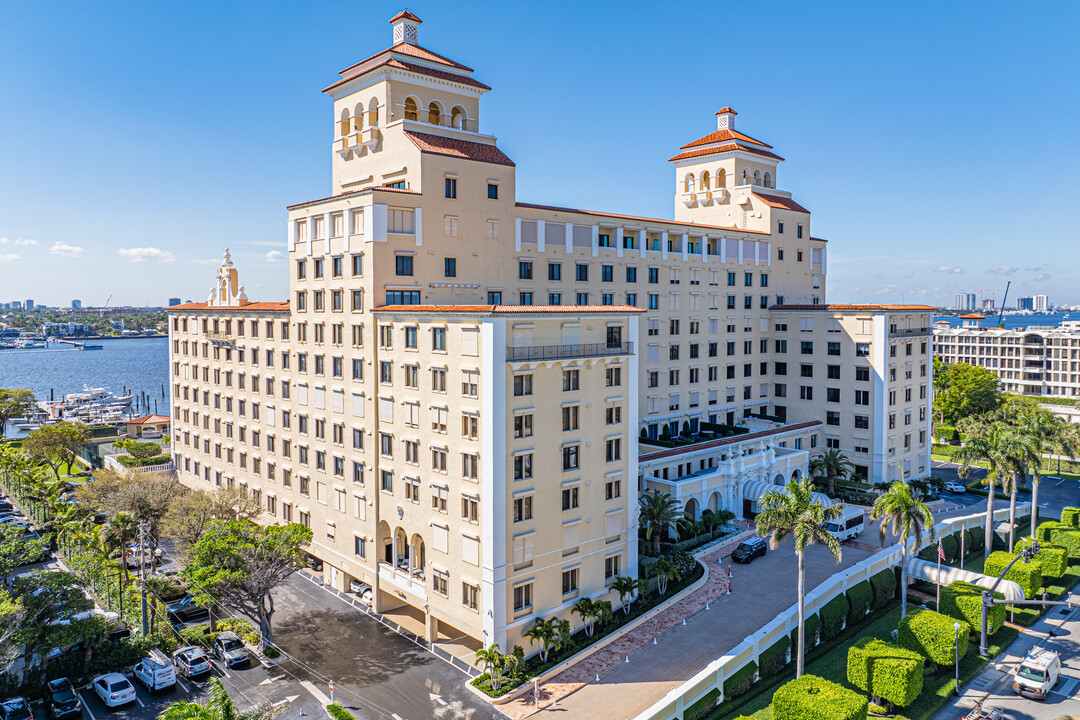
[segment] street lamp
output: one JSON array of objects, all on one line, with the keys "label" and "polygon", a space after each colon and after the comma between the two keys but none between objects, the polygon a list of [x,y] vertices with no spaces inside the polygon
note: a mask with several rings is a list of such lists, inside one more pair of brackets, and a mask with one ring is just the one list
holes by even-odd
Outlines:
[{"label": "street lamp", "polygon": [[959,640],[959,633],[961,626],[959,622],[954,622],[953,626],[955,631],[954,648],[955,687],[954,690],[956,696],[960,697],[959,686],[959,652],[958,648]]}]

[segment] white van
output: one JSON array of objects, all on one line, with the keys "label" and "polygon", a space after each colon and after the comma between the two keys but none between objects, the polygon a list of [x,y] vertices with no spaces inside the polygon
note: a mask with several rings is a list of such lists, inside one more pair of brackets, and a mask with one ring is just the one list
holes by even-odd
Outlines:
[{"label": "white van", "polygon": [[864,512],[861,508],[852,506],[844,506],[842,514],[835,518],[828,520],[824,525],[825,530],[840,542],[858,536],[865,528]]},{"label": "white van", "polygon": [[134,677],[142,683],[148,691],[153,691],[170,688],[176,684],[175,669],[170,659],[160,650],[152,649],[146,658],[136,664],[133,671]]},{"label": "white van", "polygon": [[1058,653],[1045,649],[1037,649],[1028,654],[1018,667],[1013,679],[1012,687],[1015,693],[1022,696],[1027,696],[1039,700],[1045,700],[1060,678],[1061,662]]}]

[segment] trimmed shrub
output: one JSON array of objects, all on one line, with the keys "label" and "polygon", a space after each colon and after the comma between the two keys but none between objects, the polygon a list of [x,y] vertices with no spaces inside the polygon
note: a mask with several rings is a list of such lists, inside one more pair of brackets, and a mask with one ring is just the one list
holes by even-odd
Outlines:
[{"label": "trimmed shrub", "polygon": [[1062,509],[1060,523],[1064,526],[1076,528],[1080,527],[1080,508],[1076,507],[1066,507]]},{"label": "trimmed shrub", "polygon": [[877,699],[883,699],[899,707],[906,707],[922,692],[924,657],[917,652],[901,648],[876,638],[863,638],[849,648],[847,660],[847,678],[850,683]]},{"label": "trimmed shrub", "polygon": [[707,716],[716,707],[720,694],[719,689],[714,688],[692,704],[685,711],[683,715],[683,720],[698,720]]},{"label": "trimmed shrub", "polygon": [[[804,650],[807,651],[816,646],[822,639],[821,629],[822,625],[819,615],[815,614],[805,618],[804,625],[804,636],[805,646]],[[791,645],[794,654],[797,645],[798,629],[797,627],[791,631],[790,636]]]},{"label": "trimmed shrub", "polygon": [[783,636],[771,646],[762,652],[758,659],[760,670],[759,674],[762,679],[774,676],[782,672],[788,661],[788,652],[792,646],[791,637]]},{"label": "trimmed shrub", "polygon": [[1045,541],[1056,546],[1065,548],[1067,554],[1070,559],[1080,559],[1080,528],[1074,528],[1066,526],[1062,524],[1056,524],[1056,527],[1050,528],[1048,539]]},{"label": "trimmed shrub", "polygon": [[[941,539],[942,547],[948,563],[953,563],[959,561],[959,540],[957,534],[954,534],[945,536]],[[936,556],[936,547],[935,554]]]},{"label": "trimmed shrub", "polygon": [[[1045,578],[1061,578],[1068,570],[1068,554],[1066,548],[1048,543],[1040,543],[1039,551],[1035,557],[1040,566],[1044,577],[1044,584],[1047,584]],[[1032,542],[1030,538],[1020,538],[1014,546],[1014,552],[1019,553]]]},{"label": "trimmed shrub", "polygon": [[[1005,575],[1005,579],[1016,583],[1021,587],[1026,599],[1033,599],[1037,597],[1042,587],[1043,583],[1041,568],[1038,562],[1028,562],[1021,560],[1012,566]],[[1017,556],[1011,553],[1000,551],[994,551],[984,561],[984,574],[995,578],[999,576],[1009,563],[1013,561]]]},{"label": "trimmed shrub", "polygon": [[874,610],[884,608],[895,596],[898,584],[894,570],[883,570],[870,578],[870,583],[873,594],[873,600],[870,608]]},{"label": "trimmed shrub", "polygon": [[847,618],[847,626],[859,621],[868,611],[874,596],[869,581],[863,581],[848,589],[847,596],[849,607]]},{"label": "trimmed shrub", "polygon": [[843,630],[848,613],[848,602],[845,594],[840,594],[826,603],[819,612],[821,619],[821,636],[824,641],[836,636]]},{"label": "trimmed shrub", "polygon": [[955,426],[943,425],[939,425],[935,430],[935,435],[939,440],[941,442],[953,444],[954,443],[959,442],[959,435]]},{"label": "trimmed shrub", "polygon": [[[939,611],[944,614],[967,623],[973,628],[981,628],[982,596],[983,588],[973,584],[961,581],[956,581],[941,588],[941,600]],[[1006,615],[1006,605],[993,605],[988,612],[988,634],[992,635],[1003,626]],[[1003,593],[995,592],[994,597],[998,599],[1004,599]]]},{"label": "trimmed shrub", "polygon": [[1041,543],[1047,543],[1051,542],[1050,538],[1052,530],[1061,527],[1061,524],[1056,521],[1044,521],[1037,526],[1035,534],[1036,540]]},{"label": "trimmed shrub", "polygon": [[725,701],[738,697],[746,693],[751,687],[755,681],[758,669],[757,664],[752,661],[736,671],[724,681],[724,697]]},{"label": "trimmed shrub", "polygon": [[965,547],[966,551],[969,556],[984,549],[985,543],[984,531],[980,529],[965,529],[966,536]]},{"label": "trimmed shrub", "polygon": [[355,720],[357,719],[338,702],[329,703],[325,708],[329,716],[335,720]]},{"label": "trimmed shrub", "polygon": [[[939,665],[953,666],[954,662],[955,631],[953,627],[955,619],[936,611],[913,608],[908,611],[907,617],[901,618],[898,629],[898,642],[901,647],[917,652]],[[969,649],[968,636],[972,627],[965,621],[960,620],[961,627],[960,634],[959,655],[962,659]]]},{"label": "trimmed shrub", "polygon": [[806,675],[782,685],[775,693],[772,700],[773,720],[863,720],[867,717],[868,703],[867,699],[855,692],[835,683],[813,675]]}]

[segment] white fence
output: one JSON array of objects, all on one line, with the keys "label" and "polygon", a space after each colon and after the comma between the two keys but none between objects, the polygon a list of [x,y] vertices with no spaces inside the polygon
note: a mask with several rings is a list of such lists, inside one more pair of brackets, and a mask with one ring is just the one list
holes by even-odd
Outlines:
[{"label": "white fence", "polygon": [[[634,720],[675,720],[682,717],[686,709],[713,690],[719,690],[718,704],[724,701],[723,681],[750,662],[757,662],[761,653],[797,628],[797,603],[747,638],[728,653],[714,661],[638,716]],[[893,545],[845,570],[837,573],[807,593],[805,601],[805,616],[810,617],[836,596],[878,573],[899,564],[902,555],[898,545]],[[950,535],[962,529],[982,528],[985,521],[985,512],[974,515],[947,519],[934,526],[939,537]],[[1009,512],[1007,508],[994,511],[994,521],[1006,520]],[[1030,505],[1016,508],[1017,519],[1030,515]],[[923,548],[930,544],[928,533],[924,537]]]}]

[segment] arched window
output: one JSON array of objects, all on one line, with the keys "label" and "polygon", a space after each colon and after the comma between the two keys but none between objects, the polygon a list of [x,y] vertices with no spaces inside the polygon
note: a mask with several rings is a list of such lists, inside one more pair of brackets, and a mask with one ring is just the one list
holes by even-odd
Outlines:
[{"label": "arched window", "polygon": [[727,176],[726,169],[720,168],[722,169],[717,170],[715,182],[717,188],[722,188],[726,187],[727,183]]},{"label": "arched window", "polygon": [[441,110],[439,105],[433,101],[428,105],[428,124],[437,125],[441,124]]},{"label": "arched window", "polygon": [[771,173],[767,171],[764,176],[764,181],[765,187],[769,187],[769,188],[773,187],[773,183]]},{"label": "arched window", "polygon": [[419,112],[418,105],[415,99],[411,97],[406,99],[404,106],[405,120],[417,121]]},{"label": "arched window", "polygon": [[687,193],[691,193],[695,191],[695,179],[693,173],[689,173],[685,176],[684,183],[684,191]]},{"label": "arched window", "polygon": [[451,128],[466,130],[466,124],[467,118],[464,109],[459,106],[455,106],[452,110],[451,115]]},{"label": "arched window", "polygon": [[749,177],[748,170],[744,168],[742,172],[742,185],[749,185]]},{"label": "arched window", "polygon": [[352,130],[357,133],[363,129],[364,118],[366,113],[363,103],[361,102],[355,105],[352,118]]},{"label": "arched window", "polygon": [[338,133],[340,137],[346,137],[351,131],[350,114],[348,108],[343,108],[340,115]]},{"label": "arched window", "polygon": [[710,180],[711,180],[709,172],[707,170],[703,172],[700,181],[700,186],[702,190],[706,190],[710,189]]},{"label": "arched window", "polygon": [[373,128],[378,127],[379,123],[379,106],[377,98],[373,98],[368,102],[367,119],[367,128]]},{"label": "arched window", "polygon": [[760,170],[754,170],[754,179],[753,184],[761,186],[761,174]]}]

